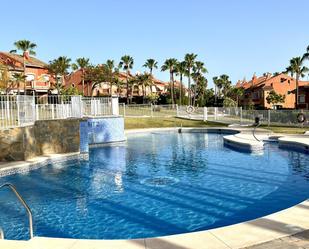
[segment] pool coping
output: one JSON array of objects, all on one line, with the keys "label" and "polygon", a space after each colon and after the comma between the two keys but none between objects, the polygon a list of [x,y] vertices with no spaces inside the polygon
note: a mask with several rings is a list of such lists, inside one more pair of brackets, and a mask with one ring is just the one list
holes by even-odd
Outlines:
[{"label": "pool coping", "polygon": [[[3,248],[38,248],[61,248],[66,249],[95,248],[120,248],[133,249],[141,248],[162,249],[167,248],[171,249],[198,248],[224,249],[229,248],[241,248],[258,244],[298,233],[309,229],[309,198],[299,204],[272,214],[252,220],[228,226],[197,232],[188,233],[152,238],[125,240],[104,240],[72,239],[37,237],[27,241],[0,240],[0,247]],[[0,176],[4,169],[19,170],[18,173],[27,171],[36,168],[38,163],[41,167],[51,162],[55,162],[70,158],[77,158],[82,155],[79,153],[71,153],[67,154],[58,154],[48,155],[32,159],[26,162],[11,162],[6,165],[0,162]],[[248,136],[248,129],[217,127],[207,128],[181,128],[183,132],[222,132],[233,133],[237,132],[238,138],[240,134]],[[282,139],[286,144],[307,144],[308,135],[304,137],[300,135],[284,135]],[[125,130],[126,135],[159,131],[176,131],[180,128],[150,128],[148,129],[143,129]],[[283,138],[288,136],[288,140]],[[258,131],[263,134],[264,131]]]}]

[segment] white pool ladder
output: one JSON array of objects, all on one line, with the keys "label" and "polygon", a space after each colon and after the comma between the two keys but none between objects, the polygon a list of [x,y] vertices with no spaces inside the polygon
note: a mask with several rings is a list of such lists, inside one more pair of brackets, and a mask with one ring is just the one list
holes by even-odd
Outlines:
[{"label": "white pool ladder", "polygon": [[[32,213],[29,207],[25,201],[22,197],[18,192],[16,188],[13,184],[9,183],[4,183],[6,184],[0,185],[0,189],[7,187],[11,190],[13,191],[13,192],[16,196],[22,205],[23,205],[27,212],[29,221],[29,227],[30,239],[34,238],[33,237],[33,226]],[[0,227],[0,239],[4,239],[4,233],[2,229]]]}]

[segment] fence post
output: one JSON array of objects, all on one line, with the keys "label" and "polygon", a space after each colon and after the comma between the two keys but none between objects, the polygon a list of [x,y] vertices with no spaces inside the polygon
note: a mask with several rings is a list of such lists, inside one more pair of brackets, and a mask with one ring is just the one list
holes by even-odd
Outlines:
[{"label": "fence post", "polygon": [[217,107],[214,108],[214,112],[215,116],[214,114],[215,118],[214,116],[215,120],[217,120]]},{"label": "fence post", "polygon": [[17,110],[17,122],[19,127],[21,125],[20,118],[21,120],[20,115],[21,115],[20,108],[20,95],[18,95],[16,96]]},{"label": "fence post", "polygon": [[119,110],[118,97],[113,97],[112,96],[111,101],[112,115],[114,115],[118,116],[119,114]]},{"label": "fence post", "polygon": [[204,111],[203,114],[203,121],[207,121],[208,117],[207,115],[208,113],[207,107],[204,107],[203,110]]},{"label": "fence post", "polygon": [[270,110],[268,110],[268,128],[270,125],[270,117],[271,113],[270,115]]},{"label": "fence post", "polygon": [[240,107],[240,124],[242,124],[242,107]]},{"label": "fence post", "polygon": [[37,105],[35,105],[35,108],[36,118],[34,119],[39,120],[39,106]]},{"label": "fence post", "polygon": [[180,116],[179,115],[178,103],[177,105],[176,103],[176,117]]},{"label": "fence post", "polygon": [[126,106],[124,102],[123,105],[123,116],[126,117]]},{"label": "fence post", "polygon": [[151,110],[151,117],[153,117],[153,106],[152,102],[150,106]]}]

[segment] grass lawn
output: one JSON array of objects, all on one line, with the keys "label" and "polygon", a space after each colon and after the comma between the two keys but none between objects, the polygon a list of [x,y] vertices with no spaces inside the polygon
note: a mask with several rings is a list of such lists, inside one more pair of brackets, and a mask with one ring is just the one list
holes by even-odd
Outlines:
[{"label": "grass lawn", "polygon": [[[125,129],[131,129],[152,128],[175,127],[219,127],[223,127],[228,125],[220,123],[209,121],[206,122],[202,121],[190,120],[178,118],[172,118],[174,117],[168,118],[159,117],[149,118],[139,118],[125,117]],[[273,126],[267,127],[269,126],[260,126],[261,128],[268,129],[276,133],[295,134],[302,134],[309,129],[309,128],[289,127]]]},{"label": "grass lawn", "polygon": [[302,134],[306,131],[309,131],[309,127],[305,128],[296,127],[292,127],[276,126],[269,126],[271,127],[265,126],[261,126],[261,128],[267,129],[272,131],[276,133],[293,134]]},{"label": "grass lawn", "polygon": [[183,119],[177,118],[163,118],[158,117],[152,118],[134,118],[126,117],[125,120],[125,129],[133,129],[148,128],[152,128],[173,127],[211,127],[222,126],[226,126],[225,124],[213,122],[209,122],[190,120]]}]

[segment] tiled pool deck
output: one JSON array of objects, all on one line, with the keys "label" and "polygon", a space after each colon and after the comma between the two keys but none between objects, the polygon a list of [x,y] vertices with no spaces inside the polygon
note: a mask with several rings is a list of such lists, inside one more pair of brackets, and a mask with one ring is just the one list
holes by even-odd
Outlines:
[{"label": "tiled pool deck", "polygon": [[[291,248],[309,248],[309,199],[300,204],[273,214],[254,220],[229,226],[198,232],[154,238],[131,240],[87,240],[50,238],[36,237],[28,241],[20,241],[0,240],[0,249],[87,249],[172,249],[205,249],[250,248],[254,249],[267,248],[280,248],[284,249]],[[20,170],[24,169],[28,170],[36,167],[45,162],[61,160],[67,157],[79,157],[77,153],[66,155],[50,155],[36,158],[26,162],[0,163],[0,174],[9,169]],[[234,136],[235,143],[248,144],[257,142],[247,131],[247,129],[236,129],[241,132]],[[309,136],[291,136],[283,139],[285,144],[293,145],[309,146]],[[147,129],[145,130],[132,130],[125,132],[129,135],[139,132],[145,132],[163,130],[176,130],[174,129]],[[211,128],[207,130],[211,132],[219,131],[232,133],[234,129]],[[182,132],[194,132],[206,129],[196,129],[184,128]],[[260,138],[265,137],[265,133],[261,129],[256,137]]]}]

